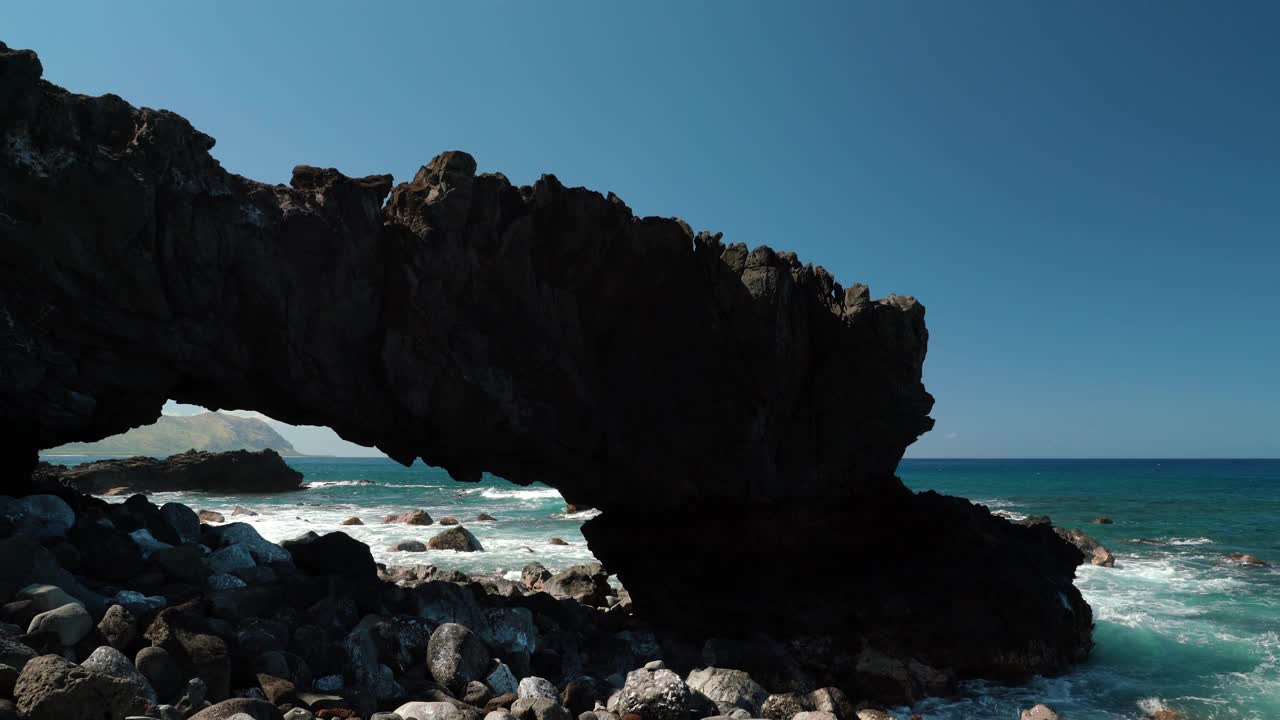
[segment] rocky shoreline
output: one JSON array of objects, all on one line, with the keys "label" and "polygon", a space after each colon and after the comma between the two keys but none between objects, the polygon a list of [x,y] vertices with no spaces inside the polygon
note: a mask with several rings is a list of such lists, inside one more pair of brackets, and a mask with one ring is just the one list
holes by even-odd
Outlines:
[{"label": "rocky shoreline", "polygon": [[[174,502],[157,507],[140,494],[112,504],[65,488],[59,493],[0,500],[0,719],[93,720],[147,717],[157,720],[225,720],[241,712],[257,720],[341,718],[444,720],[618,720],[629,715],[649,720],[693,720],[712,717],[825,720],[879,717],[866,701],[850,698],[836,687],[815,687],[795,658],[764,639],[716,638],[694,647],[688,638],[657,630],[633,615],[629,593],[612,585],[600,563],[579,564],[554,573],[532,562],[517,582],[498,577],[473,578],[427,565],[388,567],[375,565],[367,547],[341,532],[311,533],[279,545],[266,541],[248,523],[203,524],[194,510]],[[748,658],[753,672],[725,665],[731,657]]]},{"label": "rocky shoreline", "polygon": [[275,450],[266,449],[259,451],[241,450],[218,452],[192,450],[171,455],[166,458],[138,457],[100,460],[67,466],[41,462],[32,475],[32,482],[38,487],[49,488],[63,486],[91,495],[168,492],[203,492],[233,494],[289,492],[303,489],[303,474],[288,465]]}]

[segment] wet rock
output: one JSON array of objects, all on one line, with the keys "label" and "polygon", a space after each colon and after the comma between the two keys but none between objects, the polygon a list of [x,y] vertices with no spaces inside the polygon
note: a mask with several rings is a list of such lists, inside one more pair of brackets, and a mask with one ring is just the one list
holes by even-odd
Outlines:
[{"label": "wet rock", "polygon": [[144,675],[138,671],[130,660],[117,649],[107,646],[101,646],[92,653],[80,665],[91,671],[116,678],[124,681],[135,687],[135,692],[145,699],[147,703],[153,705],[158,702],[156,691],[151,686]]},{"label": "wet rock", "polygon": [[1113,520],[1111,518],[1104,516],[1098,516],[1092,521],[1096,524],[1100,524],[1109,525],[1113,524]]},{"label": "wet rock", "polygon": [[640,715],[646,720],[683,720],[691,700],[691,694],[688,687],[680,677],[670,670],[663,669],[652,671],[641,669],[628,673],[625,684],[618,699],[617,712],[623,716],[634,713]]},{"label": "wet rock", "polygon": [[281,544],[288,551],[297,567],[313,575],[337,575],[358,580],[371,580],[377,577],[377,568],[368,546],[342,532],[336,531],[321,535],[310,532]]},{"label": "wet rock", "polygon": [[389,546],[387,549],[390,552],[426,552],[428,548],[425,544],[419,541],[412,540],[410,541],[402,541]]},{"label": "wet rock", "polygon": [[763,706],[769,695],[767,691],[753,680],[747,673],[740,670],[710,667],[690,672],[685,681],[691,691],[701,694],[713,703],[721,714],[727,715],[736,709],[742,709],[750,713],[750,717],[759,717]]},{"label": "wet rock", "polygon": [[112,605],[98,624],[98,631],[107,642],[109,646],[118,650],[124,650],[130,647],[138,635],[138,623],[134,615],[121,605]]},{"label": "wet rock", "polygon": [[589,563],[570,566],[542,582],[541,590],[559,598],[570,598],[586,605],[601,606],[605,604],[605,598],[611,591],[607,577],[599,563]]},{"label": "wet rock", "polygon": [[46,655],[29,661],[19,676],[14,690],[17,708],[21,716],[27,720],[122,720],[127,716],[144,714],[146,703],[134,684],[75,665],[56,655]]},{"label": "wet rock", "polygon": [[364,522],[358,517],[351,517],[342,521],[341,525],[348,526],[363,526]]},{"label": "wet rock", "polygon": [[1059,720],[1058,714],[1045,704],[1037,704],[1031,708],[1022,710],[1019,720]]},{"label": "wet rock", "polygon": [[237,714],[244,714],[255,720],[282,720],[281,714],[275,706],[264,700],[249,698],[232,698],[212,705],[193,715],[189,720],[229,720]]},{"label": "wet rock", "polygon": [[1251,554],[1236,552],[1223,556],[1227,561],[1243,565],[1263,567],[1270,567],[1269,563]]},{"label": "wet rock", "polygon": [[137,653],[134,664],[139,673],[146,678],[160,701],[175,701],[185,686],[180,668],[167,651],[160,647],[144,647]]},{"label": "wet rock", "polygon": [[474,552],[485,550],[476,537],[462,526],[455,526],[436,535],[428,541],[428,548],[435,550],[452,550],[460,552]]},{"label": "wet rock", "polygon": [[398,515],[390,515],[384,518],[384,524],[390,524],[395,523],[422,526],[433,524],[433,520],[425,510],[420,509],[406,512]]},{"label": "wet rock", "polygon": [[460,694],[470,681],[483,679],[489,671],[490,653],[484,642],[467,627],[454,623],[447,623],[439,626],[431,636],[427,651],[427,664],[432,677],[439,683]]},{"label": "wet rock", "polygon": [[215,511],[205,510],[199,510],[197,513],[198,519],[203,523],[226,523],[225,516],[221,513]]},{"label": "wet rock", "polygon": [[480,522],[492,522],[498,519],[486,513],[481,513],[477,515],[476,520]]},{"label": "wet rock", "polygon": [[1109,550],[1095,539],[1079,530],[1055,527],[1054,532],[1060,537],[1078,548],[1090,563],[1097,566],[1110,567],[1114,566],[1114,556]]},{"label": "wet rock", "polygon": [[63,646],[73,646],[89,634],[94,627],[92,618],[86,609],[79,602],[66,604],[61,607],[38,614],[32,620],[27,631],[28,635],[50,634],[57,637]]},{"label": "wet rock", "polygon": [[445,517],[440,519],[437,523],[443,526],[450,526],[459,525],[460,521],[455,517]]},{"label": "wet rock", "polygon": [[521,581],[524,586],[532,590],[541,590],[544,582],[551,577],[551,574],[544,565],[538,562],[533,562],[526,565],[522,570],[521,577]]},{"label": "wet rock", "polygon": [[566,546],[570,544],[561,538],[557,537],[552,537],[547,543],[554,546]]}]

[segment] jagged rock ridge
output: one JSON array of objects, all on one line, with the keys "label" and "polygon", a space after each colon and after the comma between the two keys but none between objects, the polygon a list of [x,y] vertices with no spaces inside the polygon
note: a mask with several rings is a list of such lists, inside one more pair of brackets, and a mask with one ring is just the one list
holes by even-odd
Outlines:
[{"label": "jagged rock ridge", "polygon": [[927,341],[923,306],[909,297],[872,300],[865,286],[842,287],[829,273],[764,247],[750,251],[672,219],[635,216],[617,197],[562,185],[553,175],[519,188],[499,174],[480,174],[466,153],[445,152],[399,186],[388,176],[348,178],[335,170],[298,166],[288,187],[265,185],[224,171],[208,152],[215,141],[172,112],[133,108],[121,98],[77,96],[44,81],[34,52],[0,49],[0,432],[13,439],[0,463],[10,485],[27,476],[39,448],[107,436],[156,419],[166,398],[211,407],[252,408],[289,423],[330,426],[346,439],[378,447],[405,463],[418,456],[466,481],[486,470],[518,483],[545,481],[573,501],[603,510],[584,529],[593,551],[630,588],[638,613],[701,633],[769,632],[779,637],[823,638],[809,645],[815,670],[845,683],[878,681],[926,689],[940,676],[1013,678],[1060,669],[1088,651],[1091,614],[1071,582],[1080,555],[1043,529],[1015,527],[959,500],[910,494],[893,475],[904,448],[933,425],[921,374]]}]

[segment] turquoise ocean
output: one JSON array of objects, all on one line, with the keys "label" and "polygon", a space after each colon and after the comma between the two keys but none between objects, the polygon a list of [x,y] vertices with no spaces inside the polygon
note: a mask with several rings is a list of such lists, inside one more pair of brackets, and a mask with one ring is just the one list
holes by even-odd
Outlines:
[{"label": "turquoise ocean", "polygon": [[[1044,701],[1070,720],[1140,719],[1163,707],[1179,709],[1188,720],[1280,720],[1280,460],[910,460],[903,460],[898,473],[910,488],[963,496],[1015,519],[1028,514],[1048,514],[1056,525],[1081,528],[1108,546],[1116,556],[1115,568],[1081,566],[1076,583],[1096,613],[1095,649],[1089,661],[1062,677],[1038,679],[1018,688],[973,683],[957,698],[927,700],[909,709],[931,720],[1017,720],[1019,709]],[[259,514],[233,518],[252,523],[266,538],[278,541],[311,530],[322,532],[340,529],[369,544],[378,561],[393,564],[429,563],[475,575],[502,573],[514,578],[526,563],[537,560],[553,570],[592,558],[579,528],[595,511],[569,513],[557,491],[545,486],[520,487],[488,476],[479,484],[456,483],[441,470],[418,464],[407,468],[385,459],[301,457],[287,460],[305,475],[309,490],[295,494],[234,496],[159,494],[155,502],[177,501],[230,515],[237,504]],[[436,519],[456,517],[480,539],[486,553],[391,553],[386,547],[401,540],[426,540],[441,528],[382,524],[382,516],[420,508]],[[1222,556],[1242,551],[1276,563],[1277,567],[1240,566]],[[59,457],[48,460],[75,464],[91,458]],[[348,517],[361,517],[365,526],[341,526]],[[1111,526],[1091,523],[1097,515],[1113,518]],[[497,522],[475,522],[478,513],[493,515]],[[567,545],[549,544],[558,537]]]}]

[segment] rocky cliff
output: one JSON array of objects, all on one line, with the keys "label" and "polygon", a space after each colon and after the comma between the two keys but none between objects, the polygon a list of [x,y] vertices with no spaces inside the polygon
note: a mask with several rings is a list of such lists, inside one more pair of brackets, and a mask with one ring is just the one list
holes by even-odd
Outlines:
[{"label": "rocky cliff", "polygon": [[172,112],[134,108],[117,96],[78,96],[45,82],[35,53],[1,49],[0,62],[0,432],[13,439],[0,463],[10,486],[27,477],[38,449],[104,437],[155,420],[166,398],[211,407],[252,408],[289,423],[323,425],[406,463],[419,456],[465,482],[489,471],[518,483],[545,481],[573,501],[603,510],[585,529],[593,551],[631,590],[638,612],[697,634],[769,634],[804,641],[816,670],[844,682],[922,691],[968,676],[1011,678],[1060,669],[1088,651],[1091,613],[1070,581],[1080,556],[1045,529],[1014,527],[961,500],[910,494],[893,475],[905,448],[933,424],[921,374],[927,339],[923,306],[908,296],[873,299],[864,285],[843,286],[824,270],[765,247],[749,250],[670,218],[638,217],[616,196],[564,186],[552,175],[518,188],[500,174],[480,174],[466,153],[445,152],[399,186],[388,176],[349,178],[335,170],[298,166],[289,186],[269,186],[227,172],[208,154],[215,141]]}]

